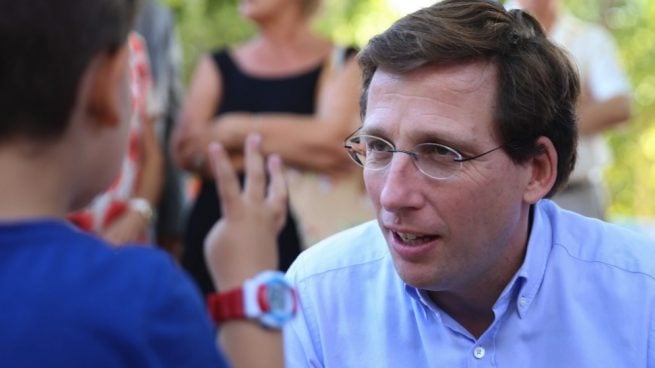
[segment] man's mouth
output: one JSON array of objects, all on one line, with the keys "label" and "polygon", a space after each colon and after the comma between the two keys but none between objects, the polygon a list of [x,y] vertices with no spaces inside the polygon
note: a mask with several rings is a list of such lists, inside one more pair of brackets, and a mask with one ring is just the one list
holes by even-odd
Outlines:
[{"label": "man's mouth", "polygon": [[437,236],[429,235],[424,235],[409,233],[393,232],[395,236],[399,238],[402,242],[408,245],[420,245],[431,241],[437,238]]}]

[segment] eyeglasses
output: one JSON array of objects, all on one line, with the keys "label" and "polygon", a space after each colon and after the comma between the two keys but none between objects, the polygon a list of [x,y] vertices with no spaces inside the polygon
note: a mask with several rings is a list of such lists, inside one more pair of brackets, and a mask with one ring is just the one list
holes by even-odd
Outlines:
[{"label": "eyeglasses", "polygon": [[505,146],[504,144],[474,156],[467,157],[451,147],[436,143],[424,143],[416,145],[412,150],[406,150],[396,149],[393,144],[382,138],[364,134],[358,134],[356,132],[344,141],[344,145],[349,155],[356,164],[369,170],[383,170],[390,164],[394,153],[401,152],[409,155],[420,172],[431,178],[441,180],[450,178],[461,168],[464,162],[479,158]]}]

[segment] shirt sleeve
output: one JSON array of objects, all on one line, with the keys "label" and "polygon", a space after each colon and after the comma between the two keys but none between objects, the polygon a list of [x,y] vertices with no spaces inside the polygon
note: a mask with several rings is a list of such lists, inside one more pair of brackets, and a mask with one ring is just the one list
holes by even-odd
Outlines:
[{"label": "shirt sleeve", "polygon": [[648,340],[647,347],[647,367],[655,367],[655,312],[651,312],[650,328]]},{"label": "shirt sleeve", "polygon": [[319,357],[317,356],[315,347],[319,345],[317,339],[312,338],[310,327],[312,323],[311,314],[309,307],[309,295],[305,292],[304,287],[308,287],[306,283],[299,283],[297,271],[299,267],[297,259],[287,273],[287,277],[297,289],[299,301],[299,306],[297,315],[290,323],[286,325],[283,331],[285,355],[285,367],[308,367],[317,368],[323,366]]},{"label": "shirt sleeve", "polygon": [[221,355],[217,347],[216,331],[210,322],[208,313],[198,291],[185,273],[170,260],[166,260],[158,268],[149,270],[157,275],[154,279],[155,283],[152,287],[147,303],[147,313],[148,319],[145,324],[147,331],[148,344],[152,353],[153,366],[170,367],[227,367],[225,360]]}]

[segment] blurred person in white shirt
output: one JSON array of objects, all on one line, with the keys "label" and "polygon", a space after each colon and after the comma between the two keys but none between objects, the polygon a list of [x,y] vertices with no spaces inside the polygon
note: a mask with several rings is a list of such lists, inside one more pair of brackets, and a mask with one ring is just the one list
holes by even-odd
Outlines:
[{"label": "blurred person in white shirt", "polygon": [[537,18],[552,41],[566,49],[579,70],[582,90],[578,103],[578,130],[580,135],[578,143],[576,167],[572,174],[568,185],[557,195],[552,198],[561,206],[590,217],[605,218],[608,201],[608,194],[603,181],[603,170],[612,160],[611,150],[604,138],[603,133],[626,122],[631,117],[631,87],[627,76],[621,65],[615,40],[604,27],[578,19],[569,12],[559,0],[516,0],[508,4],[509,8],[520,7]]}]

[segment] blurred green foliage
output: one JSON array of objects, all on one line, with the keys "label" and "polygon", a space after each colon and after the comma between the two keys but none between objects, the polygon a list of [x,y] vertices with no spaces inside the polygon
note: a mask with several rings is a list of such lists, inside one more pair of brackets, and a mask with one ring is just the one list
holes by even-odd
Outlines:
[{"label": "blurred green foliage", "polygon": [[[624,64],[629,75],[634,89],[633,119],[623,127],[606,135],[615,152],[615,161],[606,174],[612,200],[610,210],[610,217],[655,217],[655,0],[564,0],[572,12],[581,18],[601,23],[609,29],[616,38]],[[253,33],[253,27],[238,16],[238,0],[164,0],[175,12],[178,22],[178,29],[185,57],[184,78],[188,80],[189,75],[199,56],[209,50],[230,45],[244,40]],[[387,28],[400,14],[390,6],[391,0],[325,0],[321,11],[318,15],[315,24],[316,30],[339,43],[363,46],[369,38]],[[415,0],[404,0],[409,4]]]},{"label": "blurred green foliage", "polygon": [[627,125],[606,134],[615,154],[614,164],[606,171],[606,179],[609,186],[611,198],[610,217],[642,217],[655,218],[655,2],[649,0],[567,0],[569,7],[579,17],[603,24],[613,33],[620,50],[621,58],[628,73],[633,87],[633,117]]}]

